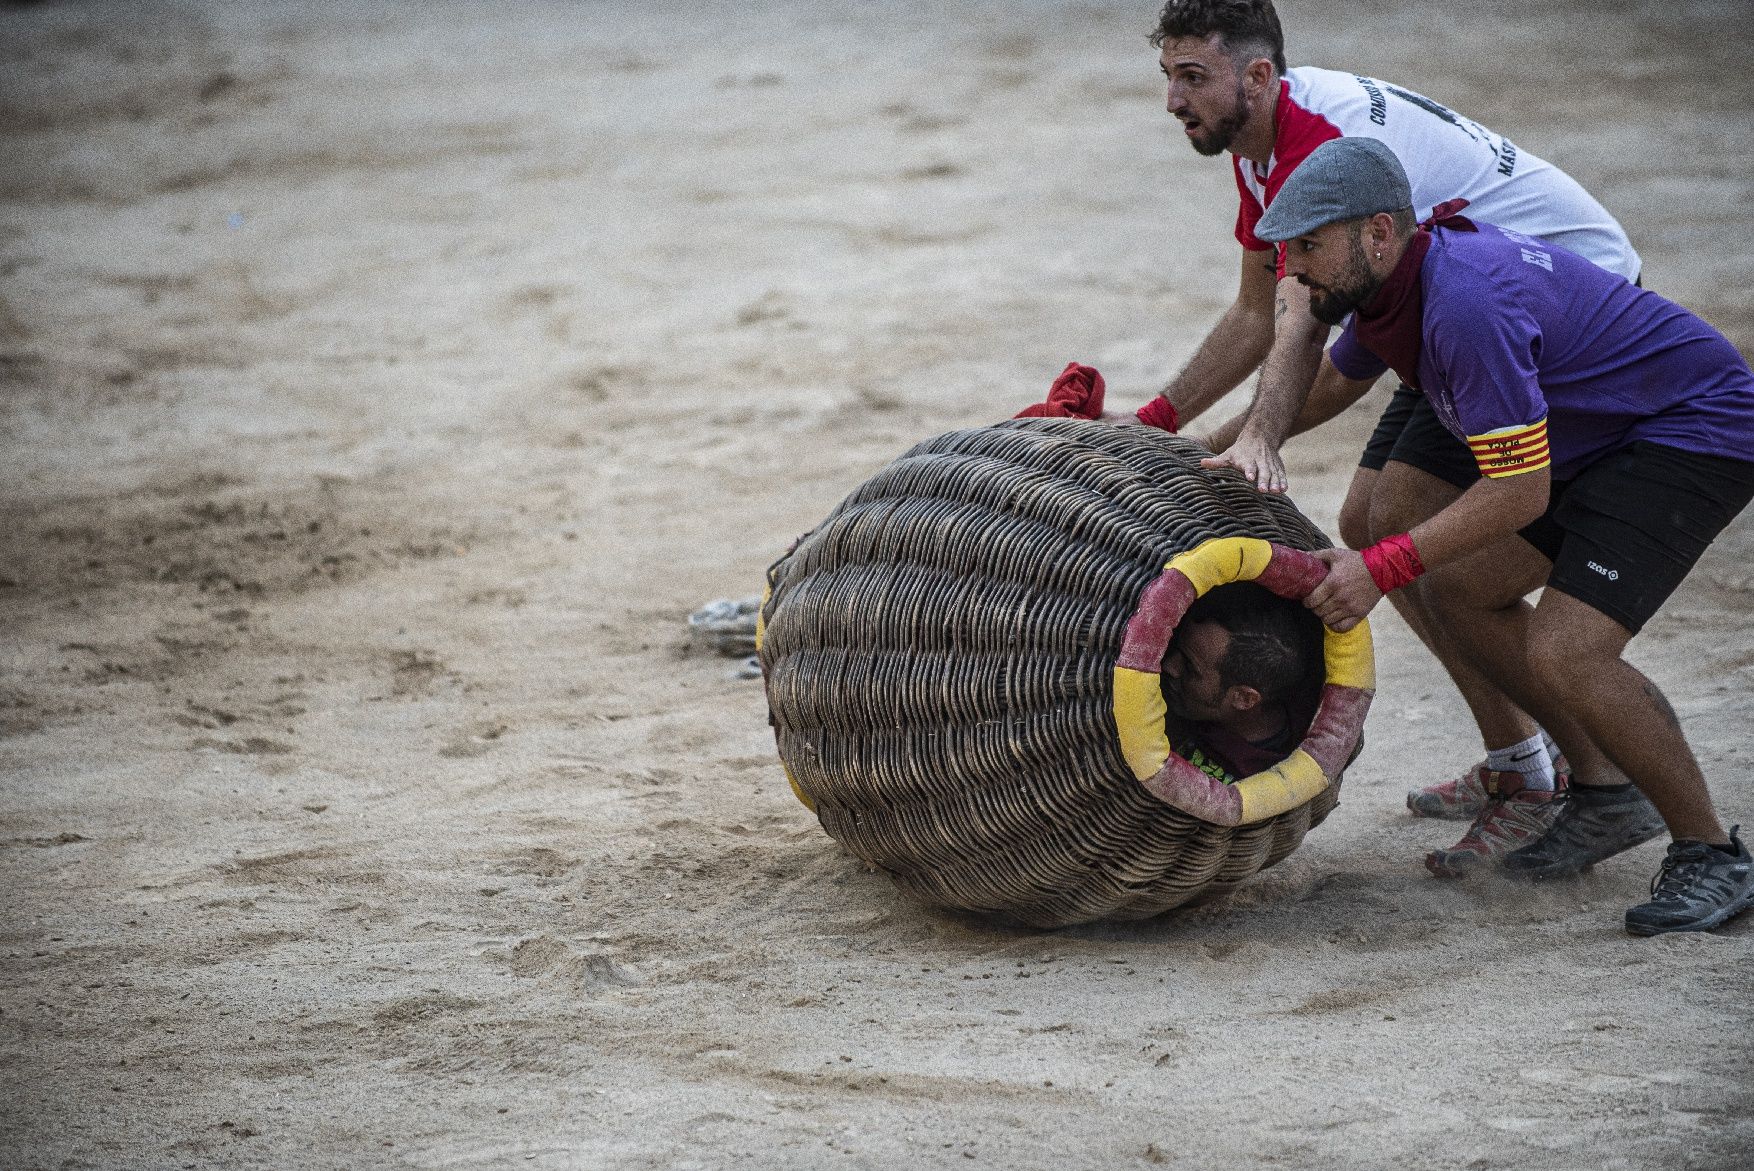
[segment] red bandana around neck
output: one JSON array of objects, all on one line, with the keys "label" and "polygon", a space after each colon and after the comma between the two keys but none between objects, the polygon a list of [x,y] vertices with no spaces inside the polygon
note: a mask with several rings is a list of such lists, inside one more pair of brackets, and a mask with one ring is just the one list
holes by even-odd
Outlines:
[{"label": "red bandana around neck", "polygon": [[1409,240],[1401,258],[1376,295],[1355,312],[1355,337],[1366,348],[1383,360],[1406,385],[1418,390],[1418,368],[1422,345],[1422,293],[1420,279],[1421,268],[1432,241],[1432,231],[1437,228],[1472,232],[1478,230],[1471,221],[1457,214],[1470,201],[1456,198],[1439,204]]}]

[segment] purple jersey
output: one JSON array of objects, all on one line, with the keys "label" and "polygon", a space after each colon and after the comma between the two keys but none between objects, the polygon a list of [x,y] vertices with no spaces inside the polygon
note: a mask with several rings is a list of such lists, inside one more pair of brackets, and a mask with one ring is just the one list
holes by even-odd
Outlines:
[{"label": "purple jersey", "polygon": [[[1754,461],[1754,374],[1736,349],[1711,326],[1690,312],[1561,248],[1484,222],[1477,232],[1438,230],[1420,271],[1423,309],[1418,381],[1444,427],[1469,443],[1484,475],[1505,476],[1547,467],[1549,447],[1554,478],[1569,479],[1597,458],[1641,440],[1708,455]],[[1359,342],[1351,321],[1329,353],[1338,371],[1352,380],[1377,377],[1388,366]]]}]

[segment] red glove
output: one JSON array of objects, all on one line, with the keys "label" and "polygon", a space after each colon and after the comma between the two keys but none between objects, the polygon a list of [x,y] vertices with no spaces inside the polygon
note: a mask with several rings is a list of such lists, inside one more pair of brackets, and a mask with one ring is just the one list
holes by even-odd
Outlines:
[{"label": "red glove", "polygon": [[1054,382],[1046,401],[1032,405],[1017,413],[1016,418],[1035,417],[1071,417],[1094,420],[1102,415],[1105,384],[1102,376],[1095,368],[1071,362]]}]

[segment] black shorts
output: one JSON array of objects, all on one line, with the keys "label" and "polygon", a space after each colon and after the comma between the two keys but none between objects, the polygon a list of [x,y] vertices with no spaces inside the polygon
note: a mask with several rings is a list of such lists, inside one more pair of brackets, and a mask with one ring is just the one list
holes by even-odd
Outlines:
[{"label": "black shorts", "polygon": [[1554,564],[1547,584],[1609,616],[1635,635],[1682,581],[1713,540],[1754,497],[1754,462],[1705,455],[1643,441],[1602,457],[1570,480],[1553,482],[1548,510],[1519,534]]},{"label": "black shorts", "polygon": [[1391,459],[1420,469],[1464,491],[1481,477],[1468,445],[1443,427],[1425,396],[1403,383],[1397,387],[1360,459],[1360,467],[1379,471]]}]

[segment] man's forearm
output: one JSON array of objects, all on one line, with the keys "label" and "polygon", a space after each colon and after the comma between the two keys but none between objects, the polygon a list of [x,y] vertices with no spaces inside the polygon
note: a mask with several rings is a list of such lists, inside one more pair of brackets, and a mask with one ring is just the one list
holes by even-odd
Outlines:
[{"label": "man's forearm", "polygon": [[1409,584],[1425,572],[1477,552],[1539,518],[1546,509],[1551,490],[1550,472],[1544,470],[1509,477],[1480,479],[1453,502],[1411,530],[1410,534],[1394,534],[1359,552],[1333,549],[1317,551],[1316,556],[1328,564],[1329,573],[1308,595],[1305,603],[1330,628],[1341,633],[1352,628],[1389,592]]},{"label": "man's forearm", "polygon": [[1253,373],[1267,356],[1272,344],[1271,317],[1237,302],[1231,306],[1200,345],[1193,357],[1162,393],[1176,409],[1178,416],[1184,424],[1196,417]]},{"label": "man's forearm", "polygon": [[1410,535],[1424,568],[1431,569],[1452,562],[1515,532],[1539,518],[1547,507],[1551,485],[1550,472],[1544,470],[1500,478],[1482,478],[1469,487],[1458,499],[1412,529]]},{"label": "man's forearm", "polygon": [[[1375,379],[1349,380],[1324,359],[1318,370],[1312,387],[1287,436],[1295,436],[1333,419],[1362,398],[1375,383]],[[1236,442],[1249,416],[1249,411],[1244,409],[1208,435],[1207,446],[1213,451],[1223,451]]]},{"label": "man's forearm", "polygon": [[1276,271],[1275,253],[1242,251],[1237,296],[1187,364],[1162,393],[1183,423],[1192,420],[1248,377],[1260,365],[1272,346]]},{"label": "man's forearm", "polygon": [[1276,292],[1275,329],[1272,344],[1264,363],[1256,393],[1242,429],[1275,449],[1285,441],[1304,406],[1321,361],[1328,328],[1309,314],[1307,290],[1293,280],[1280,281]]}]

